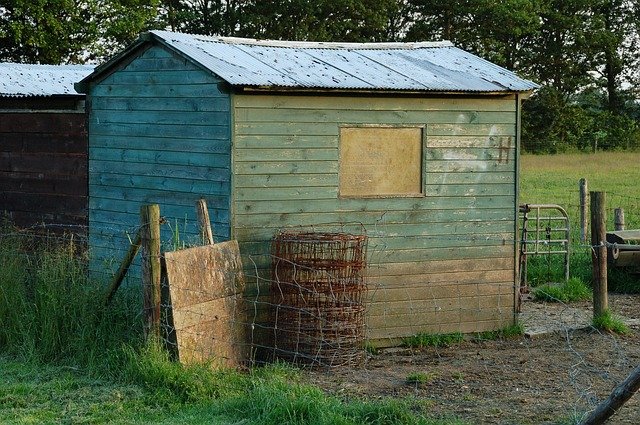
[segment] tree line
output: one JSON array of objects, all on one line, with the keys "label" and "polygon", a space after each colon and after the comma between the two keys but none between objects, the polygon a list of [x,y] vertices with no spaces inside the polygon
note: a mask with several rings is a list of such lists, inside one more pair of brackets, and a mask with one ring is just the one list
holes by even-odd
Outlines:
[{"label": "tree line", "polygon": [[541,84],[541,88],[523,105],[522,144],[526,151],[551,153],[569,150],[628,149],[640,147],[640,105],[636,99],[638,88],[640,6],[637,0],[419,0],[6,0],[0,0],[0,60],[31,63],[68,63],[101,62],[135,39],[140,32],[150,29],[164,29],[197,34],[295,40],[365,42],[449,40],[456,45]]}]

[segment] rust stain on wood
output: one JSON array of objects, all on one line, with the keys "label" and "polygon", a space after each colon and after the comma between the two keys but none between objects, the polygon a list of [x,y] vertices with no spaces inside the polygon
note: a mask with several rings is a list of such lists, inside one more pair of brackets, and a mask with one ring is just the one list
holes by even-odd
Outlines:
[{"label": "rust stain on wood", "polygon": [[184,364],[208,362],[218,366],[234,367],[245,363],[249,358],[249,345],[245,314],[247,310],[243,298],[245,283],[237,240],[218,244],[165,253],[166,276],[171,307],[172,329],[175,333],[178,359]]}]

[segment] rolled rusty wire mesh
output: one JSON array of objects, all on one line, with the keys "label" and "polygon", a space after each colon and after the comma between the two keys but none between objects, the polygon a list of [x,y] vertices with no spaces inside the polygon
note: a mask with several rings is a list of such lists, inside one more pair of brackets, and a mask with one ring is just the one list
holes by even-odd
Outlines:
[{"label": "rolled rusty wire mesh", "polygon": [[364,298],[366,291],[365,271],[367,236],[342,233],[293,232],[284,230],[275,236],[272,245],[272,281],[270,291],[273,305],[274,355],[297,363],[331,366],[358,364],[364,357]]}]

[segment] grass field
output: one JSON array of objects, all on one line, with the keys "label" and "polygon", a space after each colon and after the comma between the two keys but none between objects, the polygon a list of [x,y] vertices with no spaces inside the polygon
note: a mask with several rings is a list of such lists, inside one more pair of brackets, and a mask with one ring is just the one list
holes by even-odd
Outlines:
[{"label": "grass field", "polygon": [[[581,153],[553,155],[525,155],[521,158],[520,181],[520,203],[558,204],[566,210],[571,220],[572,238],[571,275],[587,282],[591,280],[591,264],[589,247],[580,243],[579,218],[580,213],[579,194],[579,180],[583,178],[587,179],[589,191],[606,191],[606,200],[608,220],[608,229],[613,229],[613,210],[619,207],[624,209],[627,229],[640,229],[640,152],[601,152],[596,154]],[[560,256],[531,258],[529,270],[529,282],[542,283],[546,281],[558,281],[562,279],[562,268]],[[615,270],[610,270],[610,288],[627,291],[640,291],[640,285],[637,278]]]}]

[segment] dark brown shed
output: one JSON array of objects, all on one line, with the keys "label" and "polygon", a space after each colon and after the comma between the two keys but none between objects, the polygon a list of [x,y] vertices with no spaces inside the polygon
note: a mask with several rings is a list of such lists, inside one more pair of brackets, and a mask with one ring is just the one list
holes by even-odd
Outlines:
[{"label": "dark brown shed", "polygon": [[5,214],[17,225],[23,227],[45,224],[57,228],[75,228],[87,225],[87,138],[85,124],[84,95],[76,92],[72,85],[93,71],[93,66],[68,65],[64,66],[0,63],[0,212]]}]

